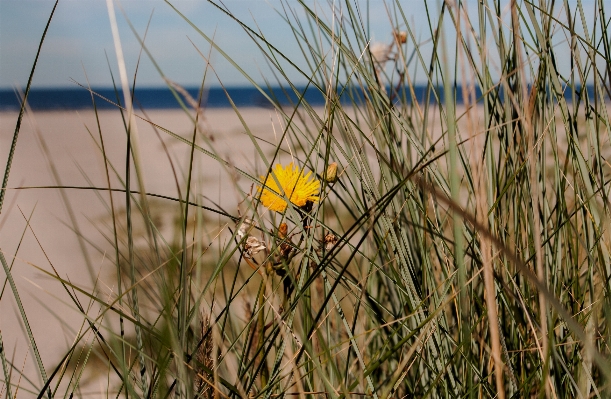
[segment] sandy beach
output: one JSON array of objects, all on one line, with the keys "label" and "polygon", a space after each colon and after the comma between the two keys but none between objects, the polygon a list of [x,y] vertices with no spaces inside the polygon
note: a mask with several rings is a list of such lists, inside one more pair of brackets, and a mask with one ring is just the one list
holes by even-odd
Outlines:
[{"label": "sandy beach", "polygon": [[[89,268],[99,277],[98,290],[113,292],[113,262],[109,259],[111,247],[104,237],[109,224],[108,193],[89,189],[67,189],[62,192],[56,188],[13,189],[17,187],[66,186],[106,188],[107,183],[96,118],[92,110],[35,113],[24,116],[12,167],[6,196],[0,219],[0,246],[9,264],[13,263],[12,274],[43,360],[47,366],[55,364],[70,345],[82,323],[82,318],[58,283],[40,270],[52,271],[86,289],[91,289],[94,284]],[[176,174],[180,188],[184,187],[190,155],[190,147],[141,119],[137,119],[138,145],[146,190],[151,193],[177,198]],[[230,109],[212,109],[205,113],[201,125],[209,140],[198,139],[198,144],[234,165],[254,175],[264,169],[252,140],[235,112]],[[236,175],[205,154],[197,151],[194,156],[194,198],[213,207],[212,201],[222,205],[229,213],[236,214],[238,199],[242,197],[232,182]],[[11,289],[7,283],[0,306],[0,326],[7,355],[36,384],[40,384],[34,361]],[[107,157],[122,179],[125,175],[126,135],[120,113],[116,111],[101,111],[98,116]],[[263,108],[240,109],[240,115],[252,133],[260,137],[259,144],[266,155],[271,155],[283,126],[274,112]],[[189,140],[193,133],[193,122],[185,112],[178,110],[155,110],[142,117]],[[18,115],[15,111],[0,113],[0,159],[6,161]],[[178,206],[170,201],[151,201],[153,213],[163,215],[165,206],[175,211]],[[125,193],[114,193],[114,199],[118,212],[124,209]],[[111,186],[121,188],[122,184],[111,168]],[[248,192],[252,183],[239,177],[238,186]],[[77,237],[76,228],[84,238],[86,257]],[[290,163],[290,155],[281,152],[279,161]],[[23,379],[23,395],[32,385]],[[137,191],[138,185],[134,177],[131,187]],[[226,218],[218,218],[220,224],[231,222]],[[26,229],[26,221],[29,217],[31,229]],[[209,230],[218,230],[218,223]]]},{"label": "sandy beach", "polygon": [[[97,121],[93,110],[37,112],[27,114],[23,120],[0,220],[0,246],[9,264],[13,264],[12,273],[45,366],[50,367],[60,360],[81,327],[84,320],[59,283],[44,272],[55,273],[91,293],[97,283],[97,293],[107,293],[109,298],[115,294],[114,255],[108,237],[111,233],[108,186],[101,148]],[[220,205],[227,213],[238,216],[239,203],[254,187],[254,182],[236,172],[233,166],[255,177],[266,172],[260,153],[271,159],[286,124],[275,111],[263,108],[239,109],[239,117],[233,109],[208,109],[200,120],[201,134],[196,143],[210,153],[195,151],[191,200],[215,208]],[[190,156],[190,142],[194,127],[193,116],[179,110],[156,110],[145,113],[137,112],[137,144],[146,192],[174,198],[185,186]],[[28,388],[42,385],[11,288],[7,283],[0,304],[0,328],[7,354],[33,383],[23,379],[23,394],[29,396]],[[110,185],[114,188],[124,188],[126,147],[127,139],[121,114],[117,111],[100,111],[99,124],[109,165]],[[171,234],[178,204],[172,201],[152,198],[149,205],[161,234]],[[14,112],[0,113],[0,159],[7,159],[18,114]],[[294,141],[284,140],[276,162],[288,164],[294,156],[302,159],[304,152]],[[215,215],[207,232],[213,238],[221,229],[234,223],[229,218]],[[118,219],[124,218],[125,194],[117,191],[113,195]],[[428,129],[438,137],[441,130],[434,114]],[[462,118],[463,135],[478,135],[464,127],[468,120]],[[137,179],[132,175],[131,189],[139,190]],[[144,228],[136,226],[135,235],[144,235]],[[88,297],[80,294],[79,299],[87,307]],[[375,163],[371,148],[364,149]],[[444,151],[442,142],[435,151]],[[56,186],[73,187],[61,190]],[[482,115],[479,108],[474,115]]]},{"label": "sandy beach", "polygon": [[[108,162],[111,188],[124,188],[127,136],[120,112],[113,110],[98,111],[99,123],[92,109],[74,111],[38,111],[25,113],[20,131],[0,220],[0,247],[10,265],[16,286],[43,361],[47,369],[57,365],[83,326],[83,317],[58,281],[46,273],[57,274],[88,293],[97,290],[99,296],[116,297],[116,285],[111,213],[99,131],[101,131]],[[250,192],[257,193],[254,182],[236,172],[236,168],[258,178],[266,170],[261,153],[271,160],[287,124],[275,110],[254,107],[241,109],[217,108],[206,110],[199,118],[200,132],[196,143],[208,152],[195,151],[191,200],[215,209],[219,206],[231,215],[239,216],[239,204]],[[149,193],[178,199],[178,189],[184,190],[188,172],[194,113],[188,114],[181,110],[136,111],[137,145],[145,190]],[[0,329],[7,354],[32,382],[23,379],[21,392],[29,397],[42,383],[10,285],[6,284],[0,307]],[[179,205],[174,201],[149,197],[152,218],[166,240],[172,241]],[[18,112],[1,112],[0,117],[0,159],[7,160]],[[303,161],[305,143],[284,138],[274,163],[289,164],[295,157]],[[208,212],[207,240],[225,240],[232,235],[225,229],[226,236],[217,235],[220,230],[235,224],[231,219]],[[118,223],[125,223],[125,192],[114,192],[113,196]],[[135,246],[146,234],[142,222],[134,218]],[[140,189],[132,166],[132,190]],[[86,309],[90,300],[86,295],[77,294]],[[364,151],[375,161],[374,152],[369,148]],[[295,125],[304,126],[296,117]],[[324,109],[316,109],[320,116]]]}]

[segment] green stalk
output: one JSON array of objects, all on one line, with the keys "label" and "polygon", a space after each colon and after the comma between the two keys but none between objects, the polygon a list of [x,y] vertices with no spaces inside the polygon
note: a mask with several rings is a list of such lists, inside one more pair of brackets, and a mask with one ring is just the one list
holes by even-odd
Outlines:
[{"label": "green stalk", "polygon": [[[451,63],[448,54],[448,48],[449,42],[445,32],[440,24],[439,29],[443,31],[440,34],[442,57],[442,70],[444,94],[445,118],[448,140],[448,175],[451,199],[458,207],[462,207],[461,194],[461,183],[460,165],[458,161],[458,155],[459,151],[457,142],[455,100],[453,87],[455,80],[450,72]],[[452,213],[453,225],[454,251],[453,255],[454,265],[457,272],[458,281],[457,296],[459,308],[460,334],[459,344],[462,348],[463,356],[469,360],[471,347],[470,324],[470,310],[467,283],[467,274],[464,259],[465,254],[464,245],[464,221],[458,213]],[[464,370],[468,373],[465,377],[469,392],[473,392],[473,378],[471,366]]]},{"label": "green stalk", "polygon": [[11,390],[11,375],[9,372],[5,354],[4,344],[2,338],[2,333],[0,329],[0,358],[2,365],[6,390],[6,398],[11,399],[13,398]]}]

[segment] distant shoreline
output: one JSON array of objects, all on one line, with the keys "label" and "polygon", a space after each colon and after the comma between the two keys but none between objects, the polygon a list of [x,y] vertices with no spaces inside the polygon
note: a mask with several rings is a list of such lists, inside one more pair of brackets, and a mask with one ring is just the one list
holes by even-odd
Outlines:
[{"label": "distant shoreline", "polygon": [[[207,88],[202,99],[202,106],[206,108],[230,108],[234,105],[240,107],[251,107],[272,108],[272,101],[284,106],[295,106],[299,101],[300,97],[311,106],[325,106],[325,98],[322,92],[314,87],[298,87],[294,89],[283,87],[266,88],[263,92],[251,86],[237,86],[224,89],[219,87]],[[28,104],[34,110],[62,110],[93,109],[92,97],[89,91],[83,88],[32,88],[28,98]],[[188,108],[192,108],[193,102],[197,103],[199,95],[199,87],[185,87],[188,97],[177,93],[178,100],[167,87],[144,87],[135,89],[135,104],[136,108],[153,109],[181,109],[180,99]],[[98,94],[95,98],[95,106],[99,109],[117,109],[117,103],[123,103],[123,96],[121,90],[117,92],[112,88],[92,88],[94,92]],[[413,87],[413,94],[409,91],[401,91],[396,95],[405,96],[412,100],[412,94],[419,103],[424,103],[428,97],[429,102],[435,102],[436,95],[443,102],[443,89],[421,85]],[[13,89],[0,89],[0,111],[14,111],[20,109],[20,100]],[[365,102],[362,90],[355,90],[350,93],[346,91],[341,92],[341,98],[344,103],[352,103],[350,97],[361,103]],[[462,104],[462,89],[457,87],[457,104]],[[593,85],[585,87],[591,97],[594,93]],[[481,92],[476,88],[476,97],[481,97]],[[566,95],[567,100],[571,100],[570,96]]]}]

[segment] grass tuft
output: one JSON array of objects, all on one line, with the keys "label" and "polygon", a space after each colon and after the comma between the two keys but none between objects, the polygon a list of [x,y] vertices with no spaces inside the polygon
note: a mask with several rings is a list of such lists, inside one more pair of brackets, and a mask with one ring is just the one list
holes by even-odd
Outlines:
[{"label": "grass tuft", "polygon": [[[188,135],[157,124],[134,99],[137,73],[130,83],[122,65],[116,99],[105,99],[91,91],[97,125],[91,137],[104,162],[104,186],[56,186],[14,188],[24,190],[62,190],[66,196],[84,189],[93,192],[108,211],[108,218],[94,223],[105,242],[98,243],[83,237],[74,221],[71,227],[87,250],[111,255],[113,290],[102,290],[99,276],[91,274],[91,288],[37,265],[38,272],[55,280],[62,299],[82,316],[82,326],[68,329],[71,339],[59,363],[43,365],[4,252],[0,258],[42,375],[42,383],[31,382],[31,392],[40,396],[83,396],[81,389],[103,386],[101,395],[150,398],[353,398],[609,397],[610,393],[611,248],[609,195],[611,143],[611,50],[606,2],[598,1],[587,11],[581,2],[511,1],[506,7],[496,0],[444,2],[434,11],[425,0],[427,21],[409,22],[405,2],[387,1],[388,40],[375,43],[369,34],[368,2],[315,3],[282,1],[277,10],[302,57],[290,58],[253,23],[241,20],[224,3],[208,2],[247,34],[265,58],[274,80],[259,84],[175,5],[166,2],[210,47],[198,50],[205,65],[198,99],[165,76],[147,48],[146,39],[131,26],[141,45],[140,55],[150,58],[183,110],[190,127]],[[221,84],[210,54],[222,56],[264,96],[273,114],[274,140],[249,123],[246,113],[226,92],[252,158],[238,162],[222,154],[222,143],[205,127],[207,109],[202,107],[206,84]],[[177,195],[160,195],[145,189],[146,172],[137,124],[153,128],[172,170]],[[119,164],[102,126],[95,103],[103,100],[115,104],[123,120],[125,138]],[[17,398],[23,374],[8,356],[0,334],[0,355],[7,398]],[[26,90],[0,196],[1,208],[27,94]],[[210,185],[205,165],[217,166],[224,187]],[[279,172],[290,164],[318,182],[314,183]],[[307,92],[315,91],[326,100],[321,108],[309,103]],[[235,203],[212,199],[216,191],[235,193]],[[185,157],[177,159],[171,147],[184,149]],[[565,70],[559,60],[569,57],[571,69]],[[291,76],[307,81],[306,90]]]}]

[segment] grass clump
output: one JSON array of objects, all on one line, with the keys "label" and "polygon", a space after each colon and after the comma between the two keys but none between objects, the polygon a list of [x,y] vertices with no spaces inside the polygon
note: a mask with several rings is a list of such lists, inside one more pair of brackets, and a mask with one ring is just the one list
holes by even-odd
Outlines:
[{"label": "grass clump", "polygon": [[[210,2],[243,29],[265,56],[277,82],[254,86],[269,100],[282,128],[273,147],[252,130],[236,106],[234,112],[243,122],[244,140],[257,156],[248,170],[225,159],[201,126],[201,101],[166,79],[193,124],[187,138],[157,125],[159,133],[188,148],[188,162],[175,174],[179,196],[157,200],[145,190],[134,120],[148,117],[131,107],[131,99],[116,98],[125,121],[128,166],[112,165],[104,146],[102,129],[95,140],[104,156],[108,187],[96,188],[110,212],[106,238],[114,253],[116,291],[112,299],[98,290],[87,290],[46,269],[83,317],[83,326],[61,360],[54,367],[40,365],[39,396],[79,395],[84,375],[108,381],[105,395],[165,398],[171,396],[208,398],[351,397],[395,398],[414,397],[607,397],[611,372],[608,346],[611,272],[609,220],[609,118],[611,50],[605,2],[595,2],[592,15],[587,15],[580,2],[511,2],[505,6],[488,0],[476,2],[443,2],[438,11],[427,7],[428,21],[410,24],[401,1],[383,3],[389,14],[388,43],[373,43],[367,29],[367,11],[359,1],[314,6],[283,1],[279,10],[304,58],[290,59],[257,30],[237,18],[221,3]],[[212,204],[201,193],[198,157],[213,159],[237,194],[236,205]],[[295,72],[326,100],[322,108],[307,103],[304,88],[291,82]],[[2,351],[5,391],[12,398],[18,387],[16,372]],[[168,2],[211,46],[237,68],[243,70],[175,6]],[[20,300],[4,255],[1,259],[15,300]],[[281,85],[290,106],[265,89]],[[562,70],[558,59],[570,57],[570,69]],[[158,221],[161,214],[172,216],[163,230]],[[201,88],[215,72],[210,64]],[[121,193],[121,203],[114,203],[111,191]],[[35,337],[27,329],[32,349],[36,354]],[[75,292],[92,302],[82,306]],[[131,91],[123,75],[123,94]]]}]

